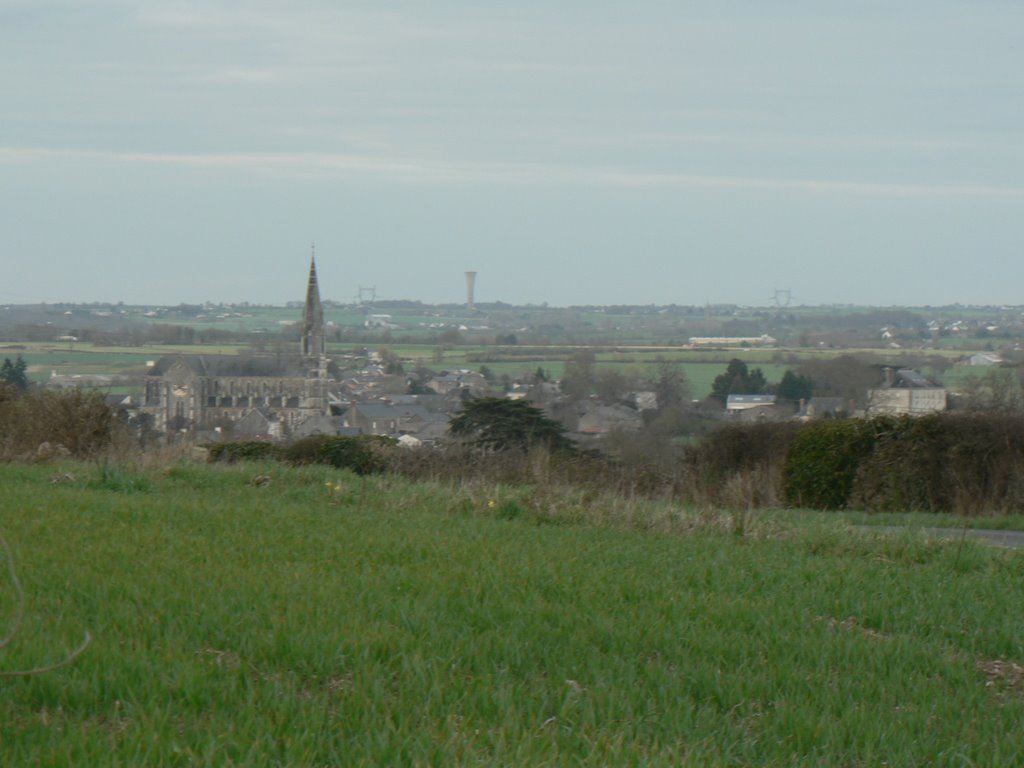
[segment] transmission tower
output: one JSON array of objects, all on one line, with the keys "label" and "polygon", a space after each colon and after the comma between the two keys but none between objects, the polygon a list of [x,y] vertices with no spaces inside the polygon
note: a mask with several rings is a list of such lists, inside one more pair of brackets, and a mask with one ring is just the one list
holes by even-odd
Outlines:
[{"label": "transmission tower", "polygon": [[781,289],[775,288],[773,299],[776,308],[781,309],[789,306],[792,300],[792,296],[791,289]]},{"label": "transmission tower", "polygon": [[357,292],[356,299],[357,303],[361,305],[367,303],[371,304],[375,302],[376,298],[376,287],[374,286],[367,287],[359,286]]}]

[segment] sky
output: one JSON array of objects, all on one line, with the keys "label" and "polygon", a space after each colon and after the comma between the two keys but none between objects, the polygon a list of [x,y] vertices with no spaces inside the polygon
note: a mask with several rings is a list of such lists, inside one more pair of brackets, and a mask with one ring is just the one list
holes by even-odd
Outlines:
[{"label": "sky", "polygon": [[281,1],[0,0],[0,302],[277,303],[302,299],[314,242],[323,298],[347,302],[371,286],[379,298],[464,302],[466,270],[477,271],[476,300],[529,304],[770,304],[785,290],[795,305],[1024,304],[1024,4],[1016,0],[844,0],[632,0],[531,0]]}]

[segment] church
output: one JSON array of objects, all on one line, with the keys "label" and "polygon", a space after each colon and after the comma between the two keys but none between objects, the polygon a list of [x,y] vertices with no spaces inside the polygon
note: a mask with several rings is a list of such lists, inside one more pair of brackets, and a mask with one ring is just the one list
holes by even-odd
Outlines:
[{"label": "church", "polygon": [[139,411],[154,416],[154,426],[163,431],[194,433],[228,427],[255,417],[275,426],[269,433],[283,436],[308,423],[330,415],[328,395],[328,369],[324,315],[320,298],[314,255],[311,259],[299,346],[294,356],[236,355],[172,355],[161,357],[145,375],[144,399]]}]

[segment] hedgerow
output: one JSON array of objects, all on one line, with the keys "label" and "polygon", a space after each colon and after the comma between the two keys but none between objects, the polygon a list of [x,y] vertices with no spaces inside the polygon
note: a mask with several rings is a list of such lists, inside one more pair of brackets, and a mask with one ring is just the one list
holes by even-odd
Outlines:
[{"label": "hedgerow", "polygon": [[729,425],[713,432],[683,452],[681,459],[668,467],[583,450],[567,455],[539,447],[526,451],[482,452],[459,442],[436,448],[405,449],[389,438],[313,436],[283,447],[265,443],[225,443],[209,447],[211,461],[275,459],[296,465],[325,464],[363,474],[384,472],[458,483],[468,480],[541,486],[570,486],[629,496],[671,498],[691,503],[745,509],[780,505],[831,510],[954,512],[972,514],[1018,511],[1024,508],[1024,416],[943,413],[914,418],[885,416],[868,419],[823,420],[804,424],[784,422]]},{"label": "hedgerow", "polygon": [[384,472],[388,465],[382,449],[397,444],[393,438],[370,435],[348,436],[336,436],[318,435],[301,439],[285,447],[281,453],[281,459],[294,465],[317,464],[325,464],[338,468],[348,469],[360,475]]},{"label": "hedgerow", "polygon": [[208,445],[209,457],[209,462],[218,462],[233,463],[239,461],[256,461],[269,459],[273,460],[281,458],[282,448],[273,443],[262,441],[234,441]]},{"label": "hedgerow", "polygon": [[913,418],[892,419],[876,430],[873,451],[861,465],[850,495],[850,505],[873,511],[906,511],[971,513],[1009,511],[1024,505],[1024,417],[1006,415],[945,413]]},{"label": "hedgerow", "polygon": [[786,503],[795,506],[823,509],[840,509],[847,506],[860,464],[872,453],[878,421],[849,419],[821,421],[805,425],[796,435],[785,458],[783,469],[783,495]]}]

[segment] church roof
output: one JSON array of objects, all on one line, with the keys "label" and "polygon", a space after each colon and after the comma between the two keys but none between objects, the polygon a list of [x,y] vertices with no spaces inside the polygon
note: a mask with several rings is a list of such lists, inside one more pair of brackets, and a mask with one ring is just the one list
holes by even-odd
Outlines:
[{"label": "church roof", "polygon": [[162,357],[148,372],[147,376],[161,377],[174,365],[180,361],[192,370],[196,375],[204,377],[304,377],[309,374],[299,360],[270,356],[235,355],[170,355]]}]

